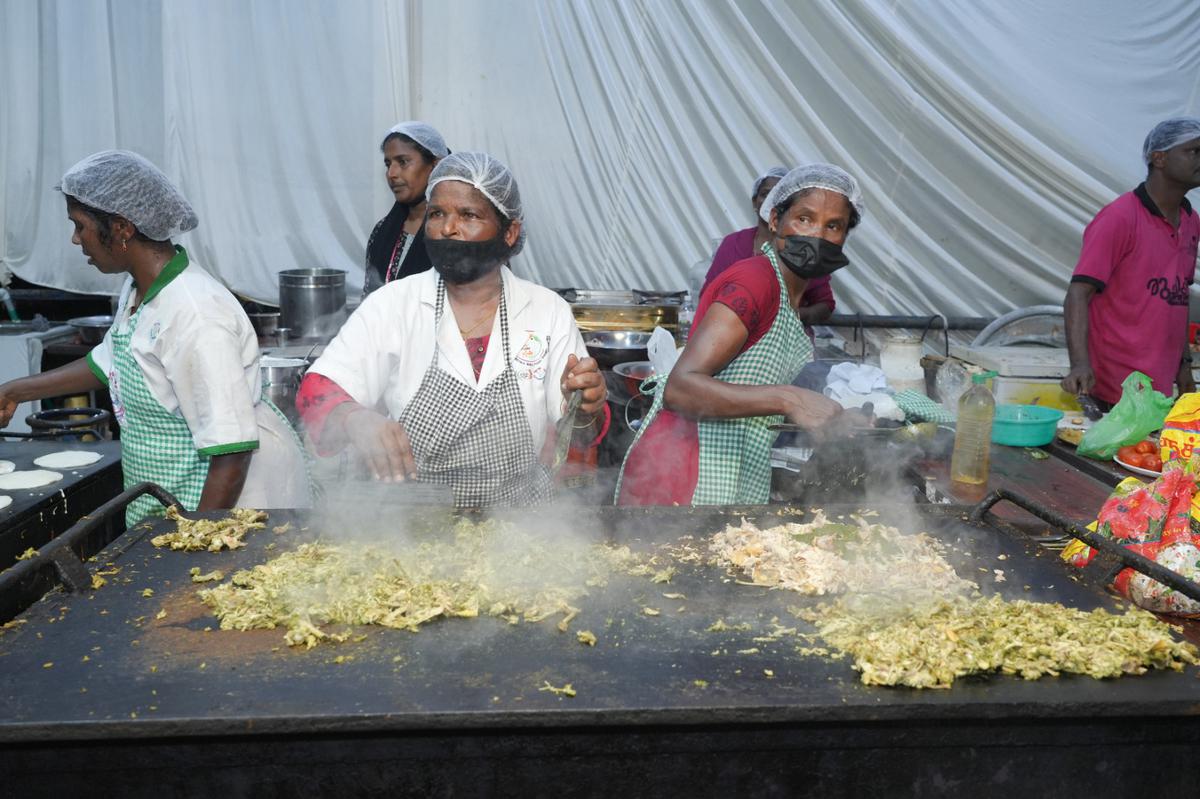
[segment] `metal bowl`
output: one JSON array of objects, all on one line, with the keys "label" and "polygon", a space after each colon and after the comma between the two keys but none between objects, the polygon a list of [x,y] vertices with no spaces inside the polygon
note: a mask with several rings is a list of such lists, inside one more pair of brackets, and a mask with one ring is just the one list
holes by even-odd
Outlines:
[{"label": "metal bowl", "polygon": [[640,388],[643,381],[656,373],[649,361],[618,362],[613,368],[614,373],[622,377],[631,396],[636,396],[641,393]]},{"label": "metal bowl", "polygon": [[81,342],[85,344],[99,344],[114,321],[114,317],[110,315],[98,315],[69,319],[67,324],[76,329]]},{"label": "metal bowl", "polygon": [[601,369],[613,369],[618,363],[644,360],[648,358],[647,346],[651,334],[647,332],[619,331],[597,331],[584,334],[584,342],[589,352],[597,361]]}]

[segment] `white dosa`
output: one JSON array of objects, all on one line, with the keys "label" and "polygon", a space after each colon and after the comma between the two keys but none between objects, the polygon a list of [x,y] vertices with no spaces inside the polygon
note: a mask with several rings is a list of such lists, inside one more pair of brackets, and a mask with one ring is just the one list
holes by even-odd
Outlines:
[{"label": "white dosa", "polygon": [[103,458],[101,453],[89,451],[64,450],[47,454],[35,459],[34,464],[45,469],[78,469],[92,464]]},{"label": "white dosa", "polygon": [[6,508],[11,505],[13,501],[11,497],[6,495],[0,495],[0,510]]},{"label": "white dosa", "polygon": [[0,490],[15,490],[30,489],[45,486],[61,480],[63,476],[60,472],[44,470],[32,470],[28,471],[17,471],[6,474],[0,475]]},{"label": "white dosa", "polygon": [[0,474],[6,474],[15,471],[15,466],[14,462],[6,460],[0,460]]}]

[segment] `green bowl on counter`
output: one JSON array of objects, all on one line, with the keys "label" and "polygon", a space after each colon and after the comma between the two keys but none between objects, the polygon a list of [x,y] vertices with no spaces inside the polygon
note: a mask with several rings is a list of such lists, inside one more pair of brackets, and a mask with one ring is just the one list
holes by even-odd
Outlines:
[{"label": "green bowl on counter", "polygon": [[996,406],[992,429],[992,439],[994,443],[1009,446],[1033,447],[1047,445],[1054,439],[1058,423],[1064,416],[1063,411],[1053,408],[1031,405],[1013,404],[1002,404]]}]

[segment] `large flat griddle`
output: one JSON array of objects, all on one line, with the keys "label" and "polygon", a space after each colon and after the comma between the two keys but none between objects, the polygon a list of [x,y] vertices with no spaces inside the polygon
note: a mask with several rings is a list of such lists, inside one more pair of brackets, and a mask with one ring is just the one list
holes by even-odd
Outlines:
[{"label": "large flat griddle", "polygon": [[[180,553],[154,549],[148,539],[173,527],[161,519],[125,533],[97,558],[122,567],[106,588],[76,595],[54,591],[20,617],[25,622],[0,637],[0,738],[10,751],[55,758],[57,780],[68,785],[97,751],[132,791],[142,774],[170,783],[172,770],[228,755],[250,781],[262,779],[261,763],[288,760],[291,773],[271,772],[281,786],[315,773],[317,762],[364,780],[369,773],[389,786],[455,786],[458,780],[496,779],[505,759],[530,765],[522,780],[493,784],[521,790],[554,785],[563,793],[593,794],[600,783],[564,781],[568,763],[585,775],[619,757],[625,766],[603,769],[615,787],[640,774],[654,784],[649,764],[667,762],[674,788],[714,789],[728,773],[744,775],[738,786],[763,787],[754,763],[772,763],[772,780],[821,779],[820,761],[833,771],[875,769],[831,785],[866,787],[933,767],[942,776],[991,769],[1029,757],[1043,786],[1076,773],[1087,742],[1125,741],[1122,755],[1109,758],[1115,769],[1158,741],[1181,741],[1199,731],[1200,685],[1195,668],[1106,681],[1071,676],[1030,682],[998,676],[960,681],[944,692],[863,686],[847,661],[799,655],[793,637],[762,643],[771,620],[808,630],[787,608],[813,602],[796,594],[740,585],[715,568],[684,566],[668,586],[625,575],[579,605],[584,609],[565,635],[548,622],[512,626],[491,618],[437,621],[415,633],[367,627],[364,642],[299,650],[285,646],[282,631],[222,632],[197,597],[189,568],[234,570],[267,560],[266,545],[292,546],[319,531],[250,534],[246,549],[222,553]],[[949,558],[961,575],[976,580],[985,594],[1121,609],[1090,572],[1072,572],[1051,553],[1001,528],[969,523],[962,508],[927,508],[914,514],[919,525],[949,545]],[[645,547],[689,534],[704,536],[745,515],[763,525],[798,517],[760,506],[746,509],[562,509],[563,533]],[[451,520],[446,511],[408,508],[434,528]],[[716,619],[753,625],[752,632],[706,632]],[[309,515],[272,512],[271,524],[309,525]],[[32,761],[0,756],[0,763],[34,777]],[[598,635],[596,648],[579,645],[573,631],[587,629]],[[546,684],[575,686],[574,699],[539,690]],[[1196,775],[1192,766],[1157,778],[1159,783]],[[994,582],[994,568],[1005,569],[1007,580]],[[662,592],[683,593],[686,600],[667,600]],[[191,780],[212,781],[191,768]]]}]

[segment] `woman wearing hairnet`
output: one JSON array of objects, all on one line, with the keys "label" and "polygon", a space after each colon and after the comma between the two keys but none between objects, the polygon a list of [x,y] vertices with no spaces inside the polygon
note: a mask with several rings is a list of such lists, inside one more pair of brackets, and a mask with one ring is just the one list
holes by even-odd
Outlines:
[{"label": "woman wearing hairnet", "polygon": [[[757,224],[752,227],[733,232],[722,240],[715,253],[704,282],[701,292],[721,274],[736,263],[755,256],[761,252],[762,245],[770,240],[771,235],[768,223],[760,214],[762,206],[769,193],[787,173],[787,168],[777,166],[769,169],[757,178],[752,187],[751,202]],[[836,305],[830,283],[831,278],[827,275],[811,279],[806,288],[797,312],[812,338],[811,325],[823,323],[831,316]]]},{"label": "woman wearing hairnet", "polygon": [[374,226],[367,243],[364,296],[386,283],[427,270],[431,265],[424,241],[423,227],[426,205],[425,194],[430,174],[435,165],[450,152],[439,132],[428,124],[418,121],[406,121],[393,126],[385,135],[380,147],[383,157],[388,185],[396,201],[388,214]]},{"label": "woman wearing hairnet", "polygon": [[427,192],[426,244],[434,269],[388,284],[365,299],[306,375],[296,404],[321,454],[334,454],[347,447],[359,456],[376,479],[391,481],[414,479],[450,486],[459,507],[533,503],[550,498],[552,490],[546,463],[553,458],[554,430],[571,392],[581,392],[572,441],[579,447],[595,446],[607,427],[606,391],[595,360],[588,357],[569,305],[554,292],[516,277],[506,264],[522,248],[525,237],[519,191],[515,180],[505,165],[485,153],[455,153],[444,158],[432,171]]},{"label": "woman wearing hairnet", "polygon": [[[121,433],[125,487],[145,481],[157,483],[175,495],[187,509],[208,510],[244,506],[264,508],[304,506],[310,501],[308,479],[300,443],[284,416],[262,395],[257,339],[245,313],[232,294],[171,240],[199,223],[187,200],[153,164],[133,152],[110,150],[91,155],[70,168],[60,181],[75,242],[95,268],[107,274],[127,274],[112,328],[87,356],[67,366],[0,386],[0,423],[7,424],[19,402],[108,387]],[[130,505],[126,517],[129,524],[164,510],[155,499],[144,496]]]},{"label": "woman wearing hairnet", "polygon": [[789,385],[812,356],[812,347],[797,310],[809,283],[848,264],[841,246],[861,218],[862,200],[857,181],[837,166],[814,164],[792,170],[771,190],[759,213],[769,224],[771,239],[762,246],[762,255],[739,262],[720,275],[701,295],[690,339],[646,417],[625,460],[617,487],[618,504],[758,504],[770,499],[770,446],[776,435],[767,426],[783,419],[819,431],[841,413],[840,406],[820,394]]}]

